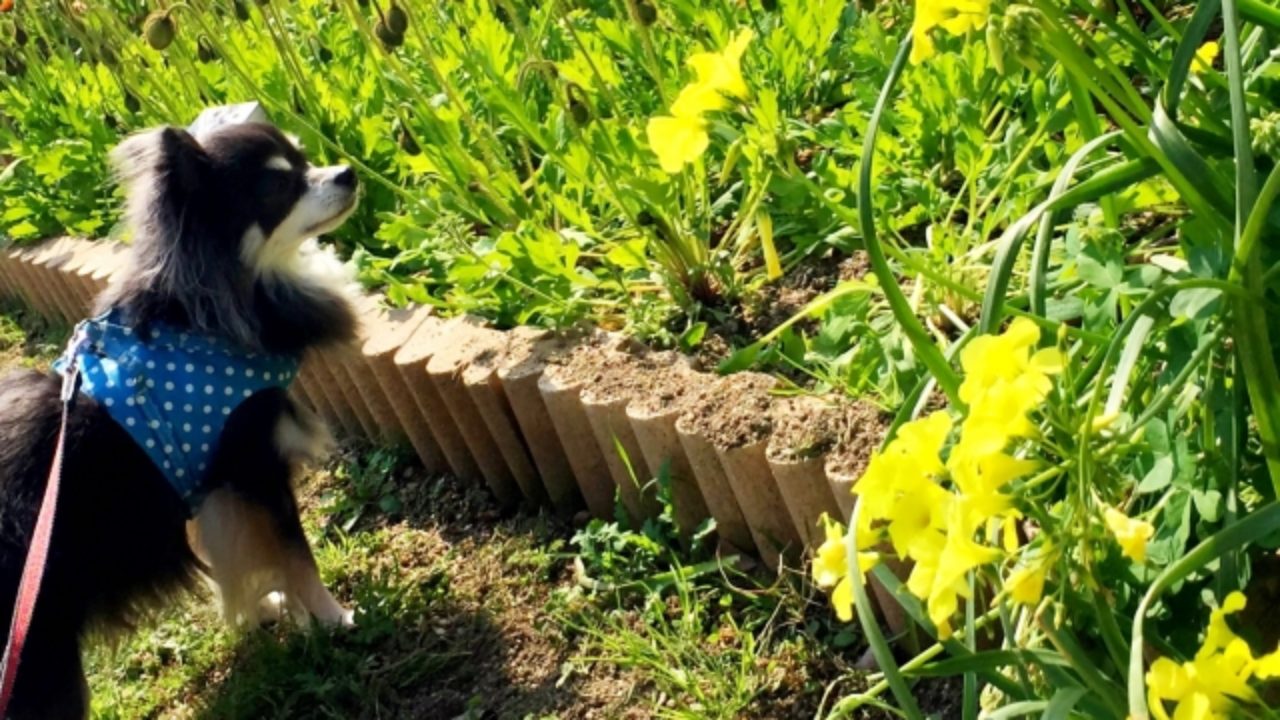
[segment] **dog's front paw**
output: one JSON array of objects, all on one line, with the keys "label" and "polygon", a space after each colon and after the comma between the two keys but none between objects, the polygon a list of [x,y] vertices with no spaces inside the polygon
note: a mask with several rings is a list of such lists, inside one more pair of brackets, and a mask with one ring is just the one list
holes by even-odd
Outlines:
[{"label": "dog's front paw", "polygon": [[355,608],[344,609],[342,616],[341,624],[341,628],[348,629],[356,627],[355,616]]},{"label": "dog's front paw", "polygon": [[288,612],[287,601],[283,593],[277,592],[271,592],[264,596],[259,602],[257,610],[257,623],[259,627],[267,627],[282,622]]},{"label": "dog's front paw", "polygon": [[343,629],[347,629],[355,627],[355,610],[338,606],[331,611],[316,616],[317,621],[322,625],[329,628]]}]

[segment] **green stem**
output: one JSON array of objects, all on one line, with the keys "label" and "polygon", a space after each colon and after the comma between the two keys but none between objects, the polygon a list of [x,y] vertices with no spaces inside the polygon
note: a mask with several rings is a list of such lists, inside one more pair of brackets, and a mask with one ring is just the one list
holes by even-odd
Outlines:
[{"label": "green stem", "polygon": [[1217,343],[1224,331],[1221,326],[1211,331],[1202,343],[1193,353],[1185,365],[1167,386],[1162,387],[1156,396],[1133,422],[1132,427],[1139,428],[1163,412],[1181,390],[1190,377],[1217,347]]},{"label": "green stem", "polygon": [[[969,591],[969,597],[965,602],[965,622],[964,643],[971,653],[977,651],[975,620],[976,572],[970,571],[967,580]],[[977,720],[978,712],[978,678],[974,672],[965,672],[963,676],[962,720]]]},{"label": "green stem", "polygon": [[1280,30],[1280,9],[1264,0],[1238,0],[1238,9],[1240,14],[1244,19],[1266,27],[1272,30]]},{"label": "green stem", "polygon": [[[1093,109],[1088,92],[1074,75],[1067,74],[1067,80],[1073,106],[1076,111],[1078,121],[1086,136],[1093,140],[1103,134],[1100,119]],[[1107,227],[1114,228],[1119,226],[1119,214],[1117,210],[1114,196],[1108,195],[1100,199],[1100,205],[1103,211]]]},{"label": "green stem", "polygon": [[902,676],[891,649],[880,630],[874,610],[867,592],[865,579],[859,566],[856,528],[862,503],[859,497],[851,514],[849,528],[844,539],[846,546],[848,575],[853,587],[857,616],[877,663],[905,716],[912,720],[923,720],[910,688]]},{"label": "green stem", "polygon": [[639,20],[639,12],[635,4],[635,0],[624,0],[627,10],[633,22],[639,31],[646,56],[651,66],[651,71],[656,82],[655,87],[661,104],[664,108],[668,106],[665,84],[665,80],[661,61],[656,51],[649,28]]},{"label": "green stem", "polygon": [[1224,54],[1229,83],[1229,97],[1236,172],[1236,223],[1237,243],[1251,212],[1258,193],[1256,172],[1254,164],[1249,127],[1249,117],[1245,104],[1239,41],[1238,18],[1235,0],[1222,0]]},{"label": "green stem", "polygon": [[[1236,299],[1233,304],[1236,326],[1237,349],[1248,395],[1257,422],[1258,432],[1274,490],[1280,497],[1280,371],[1277,367],[1269,332],[1267,314],[1263,303],[1246,299]],[[1242,222],[1237,222],[1237,241],[1229,280],[1242,283],[1247,293],[1262,298],[1264,291],[1259,242],[1268,215],[1280,191],[1280,165],[1276,165],[1255,197],[1237,188],[1237,205],[1251,205],[1246,214],[1237,213],[1238,217],[1248,217]],[[1247,117],[1242,107],[1238,116],[1233,106],[1233,127],[1237,142],[1237,167],[1253,161],[1248,149]],[[1241,84],[1238,61],[1228,65],[1235,70],[1230,79],[1233,89]],[[1247,184],[1252,172],[1251,166],[1248,171],[1238,170],[1238,184]],[[1234,0],[1225,0],[1224,17],[1232,14],[1235,8]],[[1228,39],[1228,48],[1238,49],[1238,44]]]},{"label": "green stem", "polygon": [[883,113],[895,84],[902,73],[910,53],[911,41],[909,35],[902,43],[895,58],[874,109],[867,128],[860,165],[858,208],[862,236],[872,267],[881,285],[894,316],[926,368],[934,376],[954,407],[961,407],[958,378],[915,314],[901,289],[876,236],[872,182],[875,142]]},{"label": "green stem", "polygon": [[[984,298],[980,328],[982,333],[994,333],[998,329],[1005,295],[1023,239],[1037,215],[1029,213],[1013,224],[1000,240],[999,247],[988,282],[986,294]],[[1056,211],[1043,212],[1043,219],[1035,249],[1037,260],[1033,267],[1033,275],[1031,279],[1032,311],[1042,315],[1046,300],[1044,269],[1040,263],[1047,263],[1049,241],[1051,237]],[[1114,138],[1117,133],[1109,133],[1090,140],[1070,157],[1060,173],[1048,199],[1041,207],[1048,207],[1064,195],[1081,162],[1092,152]],[[1054,210],[1064,209],[1060,206]]]}]

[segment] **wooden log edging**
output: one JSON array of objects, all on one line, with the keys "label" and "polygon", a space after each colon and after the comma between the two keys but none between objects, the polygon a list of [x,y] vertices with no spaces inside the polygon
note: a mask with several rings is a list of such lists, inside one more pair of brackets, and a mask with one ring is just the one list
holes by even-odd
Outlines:
[{"label": "wooden log edging", "polygon": [[[677,525],[686,536],[704,520],[714,518],[724,548],[759,555],[772,567],[782,558],[795,563],[803,546],[811,548],[823,537],[814,522],[821,512],[847,513],[853,497],[847,492],[854,479],[825,464],[822,454],[796,463],[770,458],[768,437],[740,447],[724,447],[682,420],[685,408],[635,409],[624,395],[598,398],[581,378],[566,377],[559,359],[582,345],[619,347],[600,333],[553,333],[529,328],[498,332],[476,318],[440,319],[427,307],[388,309],[377,297],[360,300],[361,338],[355,347],[326,349],[306,356],[293,393],[323,417],[337,433],[382,442],[406,439],[431,473],[453,473],[460,481],[486,484],[503,505],[545,506],[568,516],[584,508],[592,516],[611,520],[619,501],[638,522],[658,510],[647,484],[651,470],[669,468]],[[120,243],[59,238],[30,247],[0,250],[0,298],[16,301],[57,323],[73,323],[89,314],[93,299],[122,268],[128,250]],[[692,387],[717,387],[717,377],[683,368],[678,374]],[[736,402],[703,390],[701,402]],[[617,444],[629,454],[630,467],[618,461]],[[642,487],[625,485],[633,471]]]}]

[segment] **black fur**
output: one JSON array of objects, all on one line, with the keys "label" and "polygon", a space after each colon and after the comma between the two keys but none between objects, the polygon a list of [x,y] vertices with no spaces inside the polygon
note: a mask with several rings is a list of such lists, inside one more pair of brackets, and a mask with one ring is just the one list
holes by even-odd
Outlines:
[{"label": "black fur", "polygon": [[[247,348],[299,354],[318,344],[349,340],[355,323],[349,305],[337,293],[302,279],[254,274],[241,260],[240,245],[249,226],[278,223],[297,198],[306,159],[276,130],[268,126],[243,126],[219,133],[201,146],[182,130],[164,129],[146,141],[122,146],[125,181],[129,183],[135,271],[103,297],[101,306],[122,308],[138,326],[161,320],[181,326],[220,333]],[[88,697],[80,656],[82,641],[95,630],[127,631],[172,594],[193,587],[200,566],[186,537],[187,507],[146,455],[99,405],[82,394],[73,406],[67,431],[64,472],[49,560],[9,715],[16,720],[87,717]],[[0,380],[0,624],[11,618],[19,579],[53,456],[60,423],[59,377],[25,370]],[[283,416],[300,416],[285,392],[271,389],[249,398],[229,417],[210,467],[210,486],[228,487],[244,500],[268,511],[283,542],[306,547],[291,486],[289,461],[274,443],[274,427]],[[275,154],[289,158],[298,172],[262,180],[262,163]]]},{"label": "black fur", "polygon": [[[124,281],[104,294],[97,309],[121,308],[140,329],[157,320],[219,333],[252,348],[281,353],[299,352],[309,346],[350,338],[354,322],[340,299],[310,284],[291,283],[277,276],[246,272],[239,254],[246,231],[256,225],[269,236],[304,193],[306,160],[298,149],[275,127],[257,123],[232,126],[200,145],[185,131],[169,127],[158,131],[158,142],[145,136],[136,146],[127,141],[114,155],[123,181],[131,188],[132,266]],[[283,156],[292,164],[292,171],[263,169],[266,162],[276,156]]]}]

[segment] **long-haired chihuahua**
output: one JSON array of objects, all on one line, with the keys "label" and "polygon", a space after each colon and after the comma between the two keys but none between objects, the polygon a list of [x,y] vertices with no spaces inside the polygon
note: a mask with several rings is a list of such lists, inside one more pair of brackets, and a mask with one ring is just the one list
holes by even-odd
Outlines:
[{"label": "long-haired chihuahua", "polygon": [[[81,658],[81,641],[96,631],[128,631],[161,602],[210,579],[229,622],[256,622],[265,608],[340,626],[353,618],[322,584],[302,527],[291,481],[296,465],[329,452],[329,438],[318,418],[292,400],[286,389],[305,350],[352,339],[356,321],[349,301],[351,277],[335,257],[311,239],[341,225],[357,203],[357,179],[350,167],[312,167],[295,143],[269,124],[227,126],[198,140],[179,128],[160,128],[127,138],[111,156],[126,194],[126,220],[133,236],[128,263],[98,300],[93,317],[81,324],[57,369],[80,379],[66,427],[62,484],[47,564],[10,707],[12,719],[85,718],[90,703]],[[22,370],[0,380],[0,618],[10,617],[59,434],[62,378]]]}]

